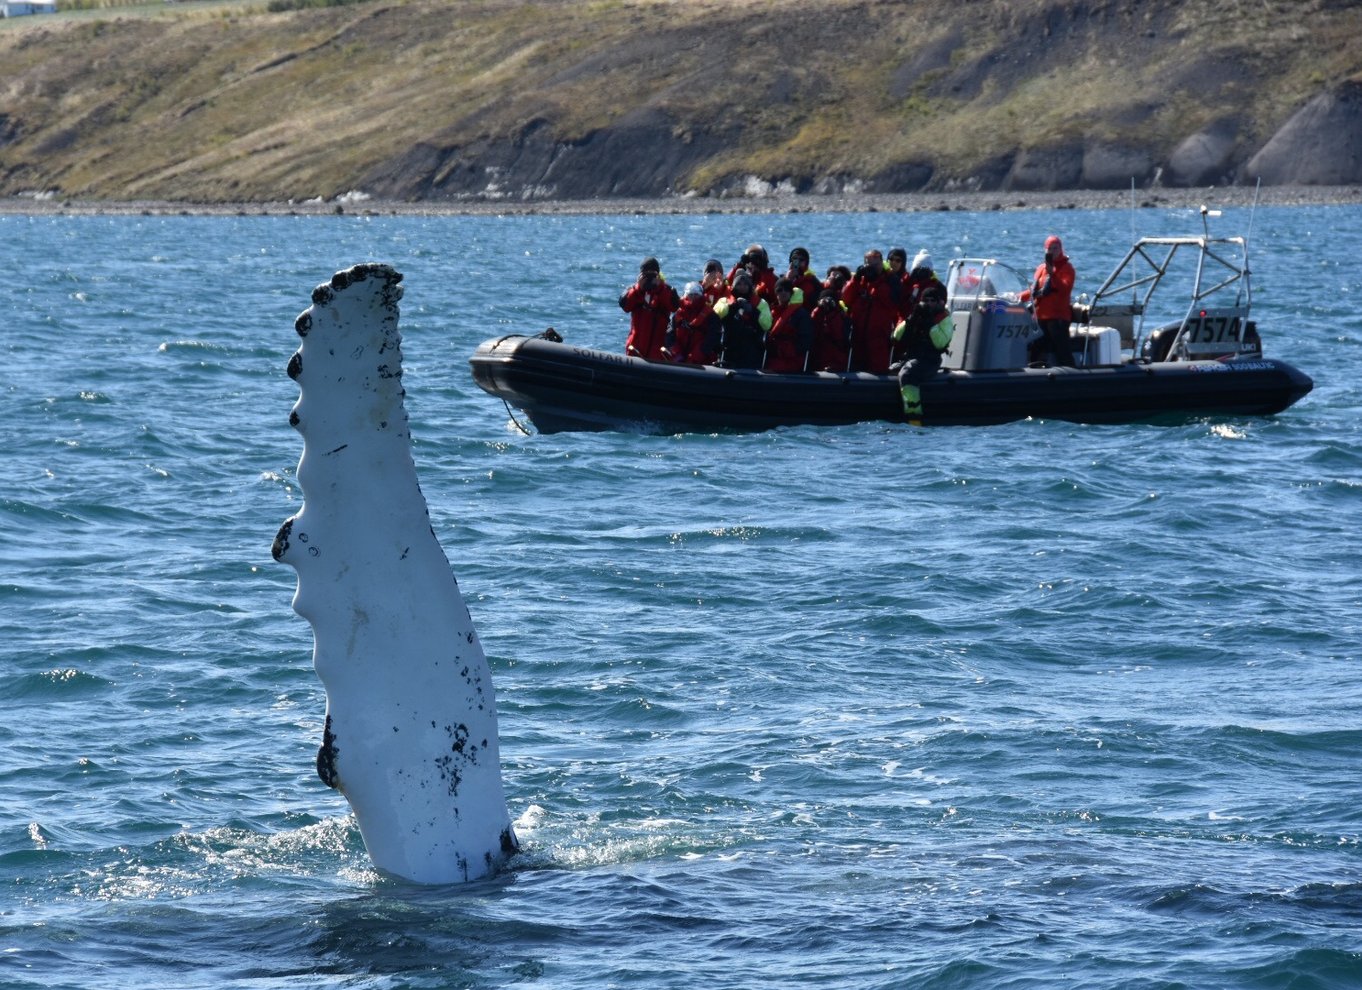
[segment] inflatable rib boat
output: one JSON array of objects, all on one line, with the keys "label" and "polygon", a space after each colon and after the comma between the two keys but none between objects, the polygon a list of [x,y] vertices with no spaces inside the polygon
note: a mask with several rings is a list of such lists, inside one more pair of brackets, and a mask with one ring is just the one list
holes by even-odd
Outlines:
[{"label": "inflatable rib boat", "polygon": [[[922,425],[986,425],[1034,417],[1097,424],[1271,415],[1285,410],[1311,391],[1313,380],[1287,362],[1264,357],[1256,325],[1250,318],[1251,292],[1245,239],[1212,237],[1143,238],[1135,244],[1089,302],[1077,304],[1072,328],[1075,367],[1038,367],[1029,363],[1029,348],[1040,332],[1021,298],[1027,280],[995,259],[967,258],[952,260],[946,284],[955,333],[936,379],[922,385]],[[521,409],[540,431],[625,430],[668,433],[764,430],[780,426],[848,424],[869,421],[905,422],[895,375],[820,372],[788,374],[653,362],[565,343],[553,332],[534,337],[510,336],[484,342],[470,359],[475,382],[486,391]],[[1191,298],[1180,318],[1145,331],[1144,322],[1154,290],[1167,283],[1179,257],[1196,265],[1184,274]]]}]

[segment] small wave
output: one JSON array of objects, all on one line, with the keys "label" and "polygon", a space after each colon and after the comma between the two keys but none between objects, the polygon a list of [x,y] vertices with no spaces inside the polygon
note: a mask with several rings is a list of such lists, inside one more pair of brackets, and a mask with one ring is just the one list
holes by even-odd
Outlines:
[{"label": "small wave", "polygon": [[[1310,948],[1276,953],[1269,961],[1242,968],[1238,975],[1246,980],[1246,985],[1269,987],[1310,987],[1322,990],[1355,990],[1362,967],[1362,953],[1353,948]],[[1238,979],[1231,979],[1231,984],[1238,984]]]},{"label": "small wave", "polygon": [[220,344],[209,341],[187,340],[163,341],[156,350],[161,353],[167,353],[175,351],[206,351],[220,353],[228,353],[228,348]]},{"label": "small wave", "polygon": [[1362,749],[1362,729],[1308,729],[1292,730],[1262,726],[1231,724],[1207,730],[1210,742],[1219,741],[1236,748],[1247,746],[1264,755],[1273,751],[1285,754],[1313,754],[1317,759],[1349,758]]},{"label": "small wave", "polygon": [[73,668],[55,668],[43,672],[7,677],[0,682],[5,687],[0,693],[13,699],[62,701],[83,698],[112,689],[114,685],[110,680]]}]

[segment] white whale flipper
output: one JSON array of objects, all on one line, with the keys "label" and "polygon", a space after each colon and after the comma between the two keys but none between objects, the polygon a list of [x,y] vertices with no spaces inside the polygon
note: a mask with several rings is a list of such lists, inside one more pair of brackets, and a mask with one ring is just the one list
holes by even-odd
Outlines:
[{"label": "white whale flipper", "polygon": [[273,557],[293,567],[299,577],[292,607],[313,627],[315,667],[327,694],[326,726],[317,765],[322,781],[340,790],[351,804],[372,861],[381,869],[419,883],[446,883],[476,879],[494,872],[517,847],[505,802],[500,765],[494,693],[489,668],[446,556],[434,534],[416,474],[403,399],[398,305],[401,275],[386,265],[360,265],[338,274],[313,292],[312,305],[295,322],[302,344],[287,368],[301,390],[289,420],[305,440],[297,475],[304,495],[303,509],[284,523],[274,541]]}]

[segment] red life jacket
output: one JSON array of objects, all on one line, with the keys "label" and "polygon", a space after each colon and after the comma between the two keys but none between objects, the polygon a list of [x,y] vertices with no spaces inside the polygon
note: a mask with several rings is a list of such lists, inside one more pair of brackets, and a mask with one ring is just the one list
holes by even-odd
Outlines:
[{"label": "red life jacket", "polygon": [[844,308],[839,304],[833,308],[816,307],[811,318],[814,331],[814,341],[809,366],[811,370],[843,373],[847,371],[848,357],[849,319]]},{"label": "red life jacket", "polygon": [[705,285],[702,281],[702,287],[707,304],[712,308],[714,303],[721,299],[729,298],[731,294],[731,284],[726,278],[718,284],[713,286]]},{"label": "red life jacket", "polygon": [[801,290],[803,294],[803,306],[811,315],[817,303],[818,297],[824,287],[817,277],[807,268],[802,275],[797,278],[791,278],[794,288]]},{"label": "red life jacket", "polygon": [[929,272],[923,275],[915,276],[911,273],[904,276],[904,287],[901,298],[900,319],[906,319],[913,314],[924,290],[929,286],[939,287],[943,300],[946,296],[946,287],[934,273]]},{"label": "red life jacket", "polygon": [[812,339],[812,327],[808,313],[801,304],[792,302],[784,307],[778,307],[774,312],[774,322],[767,336],[765,364],[763,370],[772,373],[799,372],[805,370],[805,358]]},{"label": "red life jacket", "polygon": [[[773,269],[767,267],[752,276],[754,291],[753,296],[755,305],[755,298],[761,298],[766,300],[769,306],[776,306],[775,287],[777,277]],[[735,266],[727,275],[727,282],[732,286],[736,274],[740,271],[746,271],[745,266]]]},{"label": "red life jacket", "polygon": [[673,358],[677,363],[702,364],[713,364],[717,358],[718,335],[715,317],[709,303],[703,296],[685,296],[672,319],[674,342],[672,346]]}]

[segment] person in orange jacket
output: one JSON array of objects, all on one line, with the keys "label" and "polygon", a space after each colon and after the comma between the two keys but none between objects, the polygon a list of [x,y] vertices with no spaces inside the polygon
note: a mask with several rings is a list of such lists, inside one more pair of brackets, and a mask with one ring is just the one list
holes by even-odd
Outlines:
[{"label": "person in orange jacket", "polygon": [[650,257],[641,262],[639,278],[619,297],[620,308],[630,314],[630,329],[626,342],[626,354],[652,361],[666,360],[667,356],[664,352],[671,314],[680,306],[680,300],[675,290],[668,285],[661,273],[657,259]]},{"label": "person in orange jacket", "polygon": [[1045,259],[1036,269],[1031,288],[1021,293],[1021,300],[1032,302],[1034,317],[1044,336],[1045,346],[1050,355],[1047,365],[1075,366],[1069,329],[1072,318],[1071,297],[1076,277],[1074,268],[1064,253],[1059,236],[1051,235],[1045,240]]}]

